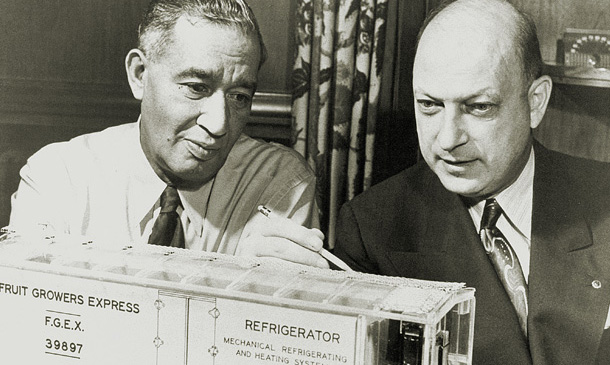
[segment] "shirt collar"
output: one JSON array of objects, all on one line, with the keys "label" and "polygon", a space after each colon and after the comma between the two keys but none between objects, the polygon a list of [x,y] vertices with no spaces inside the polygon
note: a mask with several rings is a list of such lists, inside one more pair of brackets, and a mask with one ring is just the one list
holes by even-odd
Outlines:
[{"label": "shirt collar", "polygon": [[215,179],[211,180],[196,190],[189,190],[187,191],[178,189],[182,204],[185,211],[190,222],[190,229],[194,230],[194,231],[198,237],[202,237],[204,221],[207,211],[209,202],[209,198],[211,194]]},{"label": "shirt collar", "polygon": [[[158,206],[160,196],[167,184],[160,179],[154,171],[143,151],[140,140],[140,130],[141,116],[132,129],[128,131],[128,143],[126,143],[127,154],[126,173],[132,176],[127,197],[130,202],[129,206],[132,222],[139,222],[141,230],[152,216],[152,211]],[[201,237],[209,199],[213,185],[214,179],[195,190],[177,190],[189,221],[190,229],[194,230],[197,236]]]},{"label": "shirt collar", "polygon": [[[532,213],[533,183],[535,167],[534,149],[532,148],[527,162],[516,181],[494,197],[498,203],[502,208],[505,217],[510,224],[525,237],[531,241],[531,223]],[[480,222],[485,204],[485,199],[477,204],[469,208],[478,232],[480,229]]]},{"label": "shirt collar", "polygon": [[127,182],[126,194],[128,214],[131,222],[138,222],[143,230],[143,221],[152,211],[166,185],[156,174],[147,159],[142,149],[140,141],[140,117],[137,122],[132,124],[132,128],[126,131],[125,136],[125,159],[117,162],[118,166],[122,166],[124,170],[123,174],[128,177]]},{"label": "shirt collar", "polygon": [[157,189],[161,188],[161,193],[166,185],[156,174],[146,157],[142,148],[140,131],[141,125],[141,120],[139,117],[138,120],[131,132],[131,137],[132,141],[128,146],[131,150],[128,156],[131,158],[130,162],[130,166],[133,175],[139,182],[153,186]]}]

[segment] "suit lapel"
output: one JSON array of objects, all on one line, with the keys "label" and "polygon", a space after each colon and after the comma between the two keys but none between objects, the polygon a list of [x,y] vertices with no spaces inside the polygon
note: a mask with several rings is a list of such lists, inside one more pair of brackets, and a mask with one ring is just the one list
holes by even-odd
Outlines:
[{"label": "suit lapel", "polygon": [[435,175],[429,169],[419,181],[420,197],[424,197],[422,207],[416,208],[425,211],[425,220],[422,220],[419,234],[410,234],[418,240],[419,252],[399,252],[397,247],[386,255],[388,260],[393,263],[396,274],[430,280],[464,282],[467,286],[476,288],[476,303],[474,363],[515,363],[526,364],[530,361],[526,341],[520,329],[517,315],[492,265],[483,248],[471,218],[463,202],[457,195],[446,190]]},{"label": "suit lapel", "polygon": [[594,363],[608,310],[608,291],[594,288],[595,279],[610,286],[608,273],[605,267],[609,261],[607,245],[602,245],[597,238],[609,239],[607,228],[601,228],[600,224],[591,224],[589,207],[583,193],[564,170],[565,166],[548,151],[537,144],[534,185],[531,256],[529,282],[529,306],[528,327],[530,348],[534,362],[542,364],[569,363]]},{"label": "suit lapel", "polygon": [[529,352],[536,364],[593,363],[597,354],[610,302],[610,218],[608,211],[610,198],[604,199],[608,192],[594,191],[583,186],[580,178],[573,180],[570,176],[578,162],[570,162],[536,144],[536,153],[532,223],[532,239],[529,284],[529,347],[520,332],[516,314],[481,245],[467,210],[457,196],[445,190],[431,171],[424,171],[416,181],[408,181],[409,185],[418,185],[413,193],[419,198],[410,209],[426,217],[417,223],[409,225],[409,241],[406,247],[416,247],[417,251],[401,251],[401,243],[407,234],[397,229],[393,244],[388,244],[387,259],[393,266],[392,274],[431,280],[459,281],[476,288],[477,306],[475,324],[475,363],[530,363]]}]

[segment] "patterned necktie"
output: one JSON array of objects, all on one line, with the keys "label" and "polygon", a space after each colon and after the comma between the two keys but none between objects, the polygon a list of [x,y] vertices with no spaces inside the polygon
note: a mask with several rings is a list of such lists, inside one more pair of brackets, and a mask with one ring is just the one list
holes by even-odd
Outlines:
[{"label": "patterned necktie", "polygon": [[481,222],[480,236],[486,252],[492,263],[518,315],[521,328],[524,334],[527,336],[527,315],[528,311],[527,296],[527,286],[521,266],[517,257],[514,251],[500,230],[496,227],[496,223],[502,213],[502,209],[495,199],[488,199],[486,202]]},{"label": "patterned necktie", "polygon": [[184,248],[184,234],[179,215],[176,210],[181,204],[177,190],[175,188],[168,185],[163,192],[160,198],[161,209],[158,217],[153,226],[151,235],[150,235],[148,243],[150,244],[175,247]]}]

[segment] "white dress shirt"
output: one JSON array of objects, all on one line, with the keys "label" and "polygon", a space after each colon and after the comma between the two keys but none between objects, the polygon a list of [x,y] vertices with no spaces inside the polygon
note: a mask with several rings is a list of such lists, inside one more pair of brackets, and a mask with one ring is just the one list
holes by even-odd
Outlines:
[{"label": "white dress shirt", "polygon": [[[45,147],[31,157],[21,171],[21,181],[17,192],[13,194],[10,226],[20,231],[44,223],[54,232],[81,235],[106,245],[142,244],[147,242],[154,222],[159,212],[159,198],[166,185],[154,172],[146,159],[139,142],[139,122],[109,128],[103,131],[77,137],[67,142],[54,143]],[[315,176],[304,160],[297,152],[284,146],[260,142],[242,134],[231,151],[225,164],[214,179],[195,191],[178,191],[184,208],[179,212],[185,229],[186,248],[234,254],[238,249],[240,239],[265,221],[263,216],[257,213],[257,206],[262,203],[280,216],[288,217],[300,224],[309,227],[319,227],[315,198]]]}]

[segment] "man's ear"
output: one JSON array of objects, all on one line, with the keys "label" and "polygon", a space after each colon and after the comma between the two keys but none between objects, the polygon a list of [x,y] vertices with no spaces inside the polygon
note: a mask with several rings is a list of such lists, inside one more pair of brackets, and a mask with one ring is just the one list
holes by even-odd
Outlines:
[{"label": "man's ear", "polygon": [[131,49],[127,55],[125,60],[125,64],[128,81],[134,97],[138,100],[142,100],[144,89],[144,77],[146,74],[146,67],[147,61],[143,52],[138,49]]},{"label": "man's ear", "polygon": [[528,93],[528,98],[530,109],[530,125],[532,129],[537,128],[544,116],[550,97],[552,89],[552,80],[548,75],[543,75],[534,81],[530,87]]}]

